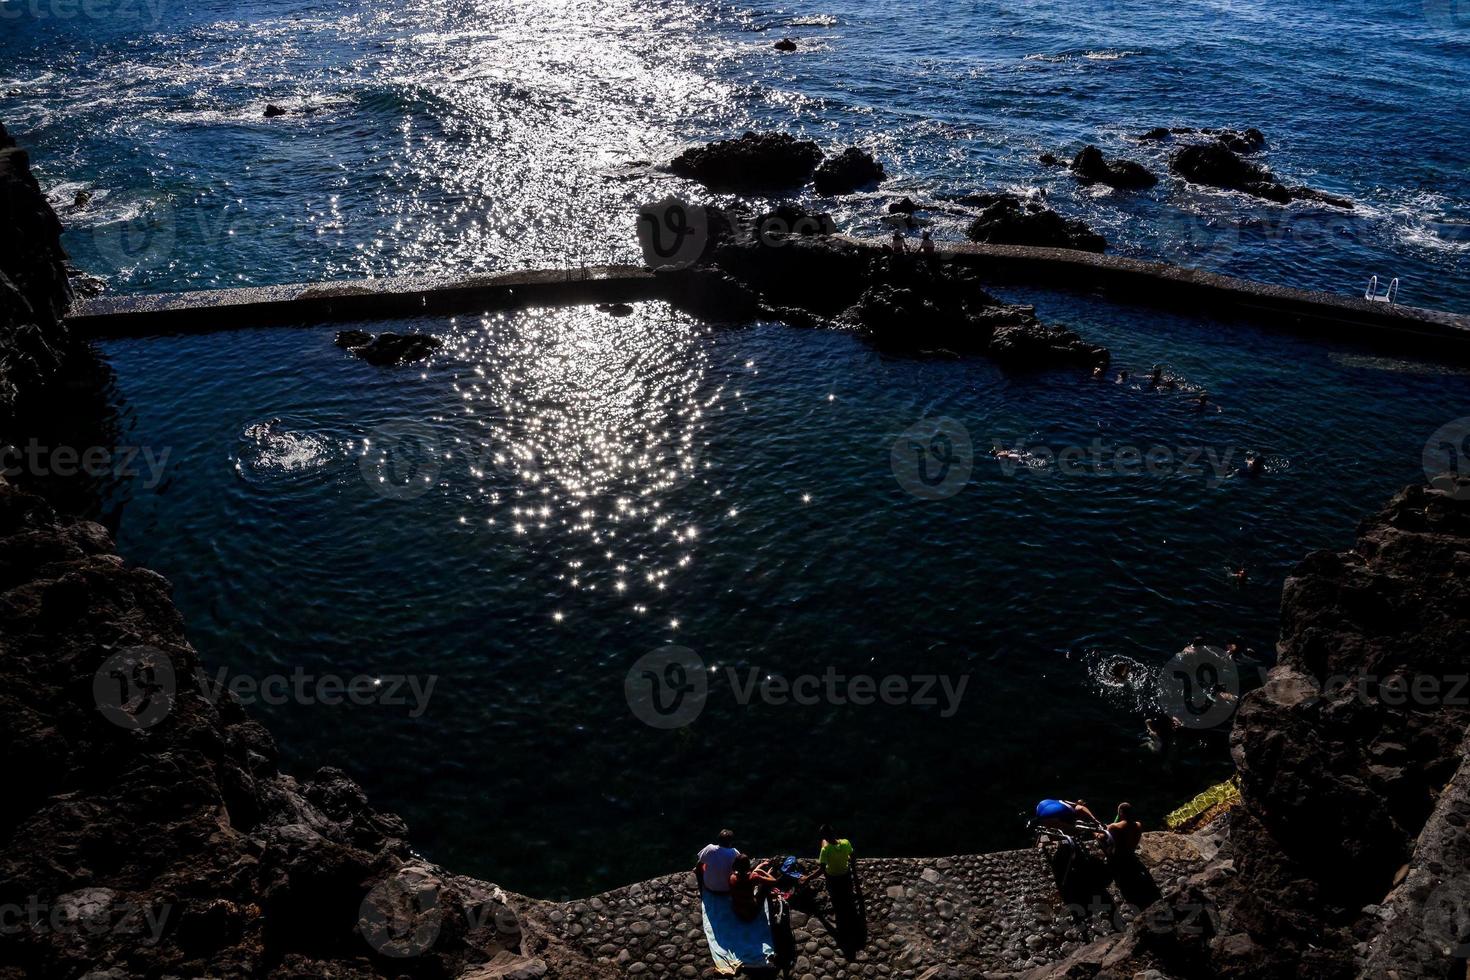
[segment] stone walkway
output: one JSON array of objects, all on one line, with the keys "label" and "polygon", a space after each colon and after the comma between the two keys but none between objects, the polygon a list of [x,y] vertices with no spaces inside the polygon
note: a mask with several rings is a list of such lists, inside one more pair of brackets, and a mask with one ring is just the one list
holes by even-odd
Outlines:
[{"label": "stone walkway", "polygon": [[[1017,972],[1058,961],[1099,934],[1085,935],[1061,905],[1048,868],[1036,850],[1022,850],[934,859],[860,859],[859,872],[866,903],[869,942],[851,961],[845,958],[820,920],[797,912],[791,917],[799,956],[791,976],[800,980],[850,980],[854,978],[896,978],[924,980],[941,975],[941,967],[962,966],[975,974]],[[698,898],[688,871],[568,903],[535,903],[524,911],[539,928],[630,977],[716,977],[704,936]],[[1191,839],[1170,833],[1147,834],[1139,855],[1163,888],[1198,869],[1203,859]]]}]

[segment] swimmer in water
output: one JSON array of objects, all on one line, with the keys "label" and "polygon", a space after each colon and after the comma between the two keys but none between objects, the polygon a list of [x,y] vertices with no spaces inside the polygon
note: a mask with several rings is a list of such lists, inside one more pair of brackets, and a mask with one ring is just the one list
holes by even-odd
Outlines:
[{"label": "swimmer in water", "polygon": [[1241,566],[1232,571],[1232,578],[1237,586],[1243,586],[1247,580],[1247,571],[1245,567]]},{"label": "swimmer in water", "polygon": [[1095,365],[1092,371],[1092,378],[1097,379],[1102,379],[1104,375],[1104,370],[1102,365]]},{"label": "swimmer in water", "polygon": [[1126,660],[1119,660],[1110,665],[1109,672],[1112,680],[1120,684],[1127,683],[1131,674],[1131,666]]},{"label": "swimmer in water", "polygon": [[1209,405],[1208,397],[1207,393],[1201,392],[1196,399],[1196,411],[1201,412],[1205,411]]},{"label": "swimmer in water", "polygon": [[1126,384],[1131,376],[1127,370],[1123,370],[1118,373],[1116,380],[1116,384]]},{"label": "swimmer in water", "polygon": [[1157,387],[1161,385],[1163,378],[1162,366],[1156,363],[1151,370],[1150,379],[1151,386]]},{"label": "swimmer in water", "polygon": [[1258,455],[1252,454],[1247,457],[1244,470],[1247,476],[1256,476],[1264,473],[1264,463],[1262,458]]},{"label": "swimmer in water", "polygon": [[991,456],[997,459],[1014,460],[1022,463],[1025,459],[1024,454],[1015,450],[1011,450],[1000,447],[993,447],[990,451]]}]

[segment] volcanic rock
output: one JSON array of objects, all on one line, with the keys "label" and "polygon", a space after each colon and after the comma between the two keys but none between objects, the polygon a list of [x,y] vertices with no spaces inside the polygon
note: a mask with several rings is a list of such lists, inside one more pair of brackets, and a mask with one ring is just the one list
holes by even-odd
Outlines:
[{"label": "volcanic rock", "polygon": [[1170,158],[1170,170],[1193,183],[1239,191],[1279,203],[1288,203],[1291,199],[1291,192],[1267,170],[1242,158],[1219,141],[1183,147]]},{"label": "volcanic rock", "polygon": [[858,189],[879,184],[885,177],[884,168],[870,154],[856,147],[849,147],[837,156],[827,159],[815,170],[815,188],[819,194],[831,196],[850,193]]},{"label": "volcanic rock", "polygon": [[1070,165],[1070,170],[1079,182],[1086,184],[1100,183],[1120,189],[1142,189],[1157,184],[1157,178],[1140,164],[1133,161],[1123,160],[1106,161],[1100,149],[1092,145],[1088,145],[1076,155]]},{"label": "volcanic rock", "polygon": [[798,139],[788,134],[747,132],[738,138],[722,140],[682,152],[669,165],[670,172],[716,188],[757,190],[767,188],[797,186],[807,182],[822,159],[822,152],[815,142]]},{"label": "volcanic rock", "polygon": [[403,364],[424,359],[444,344],[441,339],[431,335],[415,333],[409,334],[382,333],[375,338],[370,334],[356,329],[338,332],[333,342],[371,364],[378,366],[386,366]]},{"label": "volcanic rock", "polygon": [[999,195],[977,196],[977,200],[987,202],[983,211],[967,228],[967,236],[974,241],[984,243],[1066,248],[1103,253],[1107,241],[1082,222],[1065,218],[1035,201],[1024,201],[1013,195]]}]

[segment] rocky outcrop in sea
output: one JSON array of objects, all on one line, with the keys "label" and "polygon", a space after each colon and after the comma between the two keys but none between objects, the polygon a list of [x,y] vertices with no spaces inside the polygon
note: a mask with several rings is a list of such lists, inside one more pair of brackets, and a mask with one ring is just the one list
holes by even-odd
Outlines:
[{"label": "rocky outcrop in sea", "polygon": [[912,352],[984,353],[1013,365],[1032,367],[1052,365],[1095,366],[1108,363],[1108,349],[1088,343],[1073,332],[1043,324],[1030,306],[1007,304],[987,292],[974,272],[957,265],[929,260],[918,254],[884,254],[829,234],[831,218],[788,204],[750,221],[733,212],[705,219],[715,232],[695,267],[669,271],[670,277],[682,277],[685,288],[674,292],[674,302],[692,313],[724,320],[745,320],[762,316],[804,326],[825,325],[851,328],[884,349]]},{"label": "rocky outcrop in sea", "polygon": [[815,142],[796,138],[784,133],[764,133],[746,132],[739,137],[715,142],[683,151],[668,166],[669,171],[719,189],[754,190],[800,186],[810,181],[824,154]]},{"label": "rocky outcrop in sea", "polygon": [[974,195],[961,199],[963,203],[984,208],[967,229],[967,237],[976,242],[987,244],[1064,248],[1101,253],[1106,249],[1106,240],[1081,221],[1066,218],[1036,200],[1024,199],[1009,193]]},{"label": "rocky outcrop in sea", "polygon": [[1316,189],[1287,185],[1278,180],[1270,171],[1260,165],[1244,159],[1224,142],[1217,140],[1188,146],[1174,153],[1169,162],[1171,171],[1190,182],[1240,192],[1282,204],[1297,200],[1309,200],[1345,209],[1353,209],[1353,202]]},{"label": "rocky outcrop in sea", "polygon": [[1134,161],[1116,159],[1111,161],[1106,160],[1101,150],[1096,146],[1088,145],[1076,154],[1069,167],[1075,178],[1084,185],[1100,183],[1119,189],[1130,190],[1144,189],[1158,184],[1157,178],[1142,165]]}]

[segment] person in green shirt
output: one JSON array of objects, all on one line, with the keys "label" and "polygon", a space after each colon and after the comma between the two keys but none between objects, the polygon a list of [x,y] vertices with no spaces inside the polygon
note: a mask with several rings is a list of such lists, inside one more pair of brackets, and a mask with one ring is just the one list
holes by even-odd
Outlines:
[{"label": "person in green shirt", "polygon": [[824,824],[820,830],[822,837],[821,847],[818,860],[830,884],[832,877],[845,876],[849,874],[853,848],[849,840],[837,837],[833,827]]},{"label": "person in green shirt", "polygon": [[839,837],[830,824],[825,824],[820,828],[821,842],[819,857],[819,873],[826,878],[828,895],[832,905],[835,930],[840,945],[847,951],[861,947],[865,930],[856,897],[853,861],[854,849],[849,839]]}]

